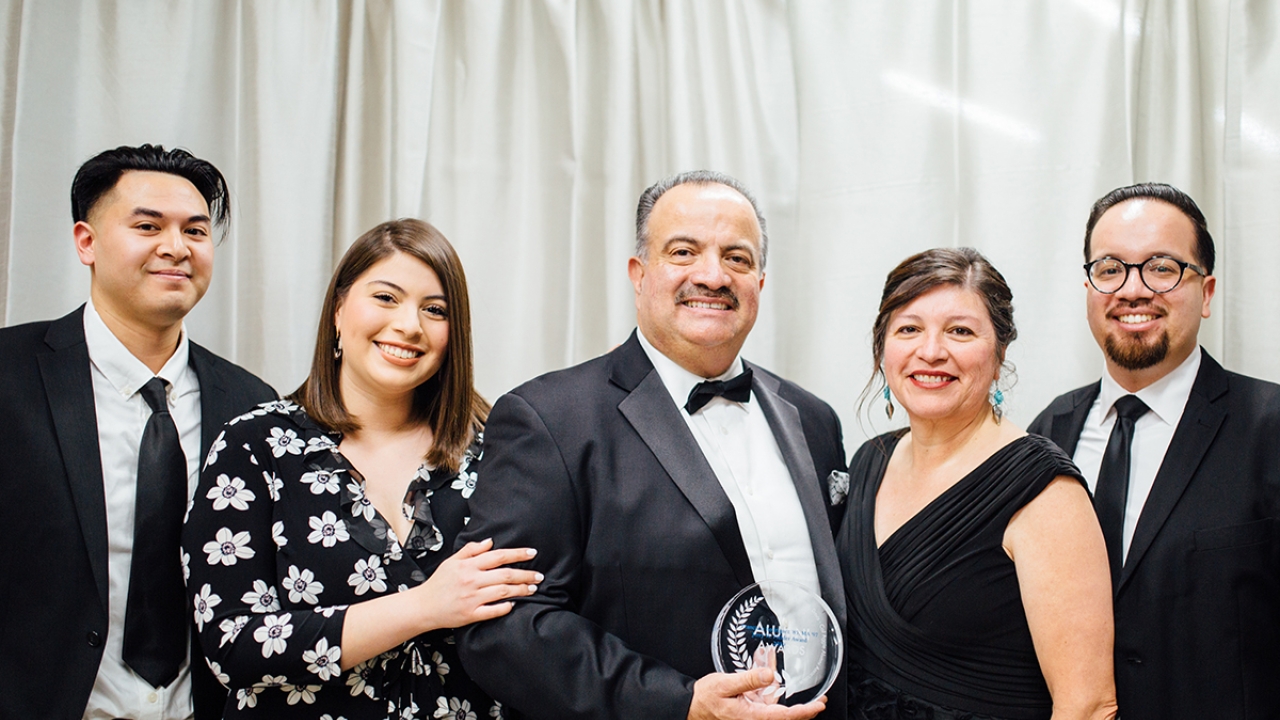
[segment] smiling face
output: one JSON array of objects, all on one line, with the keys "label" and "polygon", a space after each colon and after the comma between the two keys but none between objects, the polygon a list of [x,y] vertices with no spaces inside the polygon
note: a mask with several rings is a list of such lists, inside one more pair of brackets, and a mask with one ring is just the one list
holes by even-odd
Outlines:
[{"label": "smiling face", "polygon": [[998,356],[996,333],[983,300],[974,290],[947,283],[924,293],[893,314],[888,323],[884,346],[883,369],[892,394],[914,420],[918,419],[935,421],[953,419],[965,420],[990,411],[988,396],[992,384],[998,376],[1001,360]]},{"label": "smiling face", "polygon": [[[1135,267],[1120,290],[1110,295],[1100,293],[1086,282],[1088,321],[1095,339],[1105,351],[1109,373],[1127,390],[1136,391],[1163,377],[1187,358],[1197,348],[1199,323],[1210,315],[1210,302],[1216,286],[1216,278],[1201,276],[1193,270],[1186,270],[1180,283],[1169,293],[1155,294],[1143,284]],[[1195,228],[1191,221],[1173,205],[1155,199],[1139,198],[1115,205],[1100,217],[1091,236],[1089,261],[1110,256],[1128,263],[1141,263],[1156,255],[1168,256],[1184,262],[1197,263]]]},{"label": "smiling face", "polygon": [[91,295],[95,307],[109,323],[122,322],[142,330],[161,331],[175,327],[205,294],[211,278],[214,255],[208,204],[190,181],[177,175],[148,171],[130,171],[123,173],[114,188],[100,198],[84,220],[76,223],[73,230],[77,252],[82,263],[92,268]]},{"label": "smiling face", "polygon": [[645,259],[631,258],[628,269],[636,293],[637,321],[640,329],[655,348],[687,370],[702,377],[714,377],[724,372],[739,352],[756,319],[764,279],[760,255],[760,228],[750,202],[735,190],[720,184],[699,185],[688,183],[667,190],[655,204],[648,222],[648,245]]},{"label": "smiling face", "polygon": [[447,305],[438,275],[423,261],[401,252],[395,252],[372,266],[357,278],[339,304],[334,318],[343,351],[339,379],[343,397],[350,398],[354,391],[375,399],[411,399],[413,390],[434,375],[443,363],[448,344],[449,323]]}]

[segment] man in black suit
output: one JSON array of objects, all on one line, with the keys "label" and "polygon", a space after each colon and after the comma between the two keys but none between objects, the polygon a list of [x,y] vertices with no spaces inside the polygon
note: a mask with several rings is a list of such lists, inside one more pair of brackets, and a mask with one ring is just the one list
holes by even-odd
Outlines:
[{"label": "man in black suit", "polygon": [[188,340],[182,320],[206,291],[212,271],[214,234],[228,220],[228,188],[219,170],[185,151],[146,145],[105,151],[82,165],[72,185],[75,251],[91,272],[89,303],[60,319],[0,329],[0,517],[6,540],[0,559],[0,718],[192,717],[205,718],[219,718],[225,697],[190,638],[194,625],[185,601],[177,532],[202,459],[224,422],[255,404],[276,398],[272,389],[256,377]]},{"label": "man in black suit", "polygon": [[[715,674],[710,650],[712,626],[721,607],[742,587],[763,579],[789,579],[819,592],[843,623],[844,603],[832,534],[827,478],[846,469],[838,419],[830,407],[801,388],[739,358],[739,352],[756,318],[767,245],[764,222],[748,192],[726,175],[699,171],[670,178],[644,191],[638,210],[636,255],[627,268],[636,292],[638,331],[613,352],[576,367],[542,376],[499,398],[489,418],[470,525],[458,543],[492,536],[498,546],[536,548],[533,567],[546,575],[535,595],[520,602],[503,618],[462,628],[459,644],[469,674],[519,717],[568,719],[809,718],[822,710],[820,702],[793,707],[752,705],[741,694],[768,685],[773,673]],[[707,378],[730,381],[726,396],[687,402]],[[843,717],[843,684],[831,690],[827,717]]]},{"label": "man in black suit", "polygon": [[1085,235],[1089,325],[1107,360],[1103,380],[1057,398],[1028,428],[1052,439],[1072,456],[1091,485],[1113,563],[1116,640],[1116,684],[1120,711],[1125,719],[1280,718],[1280,432],[1280,386],[1226,371],[1198,346],[1197,333],[1215,292],[1214,247],[1203,215],[1191,198],[1169,185],[1145,184],[1116,189],[1095,203]]}]

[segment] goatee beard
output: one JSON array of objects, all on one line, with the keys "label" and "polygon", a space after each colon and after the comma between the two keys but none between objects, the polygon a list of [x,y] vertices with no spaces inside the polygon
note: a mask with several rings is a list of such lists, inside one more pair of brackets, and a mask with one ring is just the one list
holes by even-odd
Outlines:
[{"label": "goatee beard", "polygon": [[1145,369],[1157,365],[1167,357],[1170,346],[1170,339],[1167,332],[1163,332],[1152,342],[1143,342],[1139,335],[1130,334],[1119,340],[1115,334],[1107,334],[1104,343],[1104,350],[1109,359],[1121,368],[1132,371]]}]

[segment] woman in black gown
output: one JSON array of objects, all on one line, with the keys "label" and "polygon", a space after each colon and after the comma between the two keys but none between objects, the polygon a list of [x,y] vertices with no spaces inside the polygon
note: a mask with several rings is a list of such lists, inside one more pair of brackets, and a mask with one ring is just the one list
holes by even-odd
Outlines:
[{"label": "woman in black gown", "polygon": [[850,464],[849,508],[838,541],[849,603],[850,717],[862,720],[947,720],[1107,718],[1115,716],[1110,581],[1103,539],[1081,476],[1066,455],[1047,440],[1002,421],[999,380],[1008,344],[1015,338],[1010,289],[997,271],[973,249],[935,249],[910,257],[889,273],[873,334],[873,355],[891,418],[895,404],[905,410],[910,426],[864,443]]}]

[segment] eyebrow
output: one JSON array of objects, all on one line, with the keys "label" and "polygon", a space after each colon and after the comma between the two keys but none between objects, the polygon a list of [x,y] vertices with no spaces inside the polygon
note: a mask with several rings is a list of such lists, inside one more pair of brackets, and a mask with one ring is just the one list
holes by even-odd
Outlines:
[{"label": "eyebrow", "polygon": [[[130,216],[139,216],[139,215],[156,219],[164,219],[164,214],[158,210],[142,207],[135,207]],[[187,219],[187,223],[207,222],[211,222],[211,217],[201,214],[191,216]]]},{"label": "eyebrow", "polygon": [[[747,252],[751,257],[753,262],[758,259],[756,248],[751,243],[744,241],[735,241],[724,248],[726,252],[731,251],[739,250]],[[689,236],[678,235],[668,239],[663,246],[664,251],[669,249],[674,245],[680,243],[688,243],[696,246],[702,248],[706,243]]]},{"label": "eyebrow", "polygon": [[[980,322],[980,317],[965,314],[946,316],[943,321],[949,323],[958,322],[967,322],[976,323]],[[914,314],[904,314],[899,316],[897,320],[908,320],[916,322],[922,322],[921,316]]]},{"label": "eyebrow", "polygon": [[[383,285],[388,287],[403,295],[410,295],[407,291],[398,285],[388,280],[374,279],[367,282],[367,285]],[[447,302],[447,298],[441,293],[436,295],[426,295],[423,299],[439,300]]]}]

